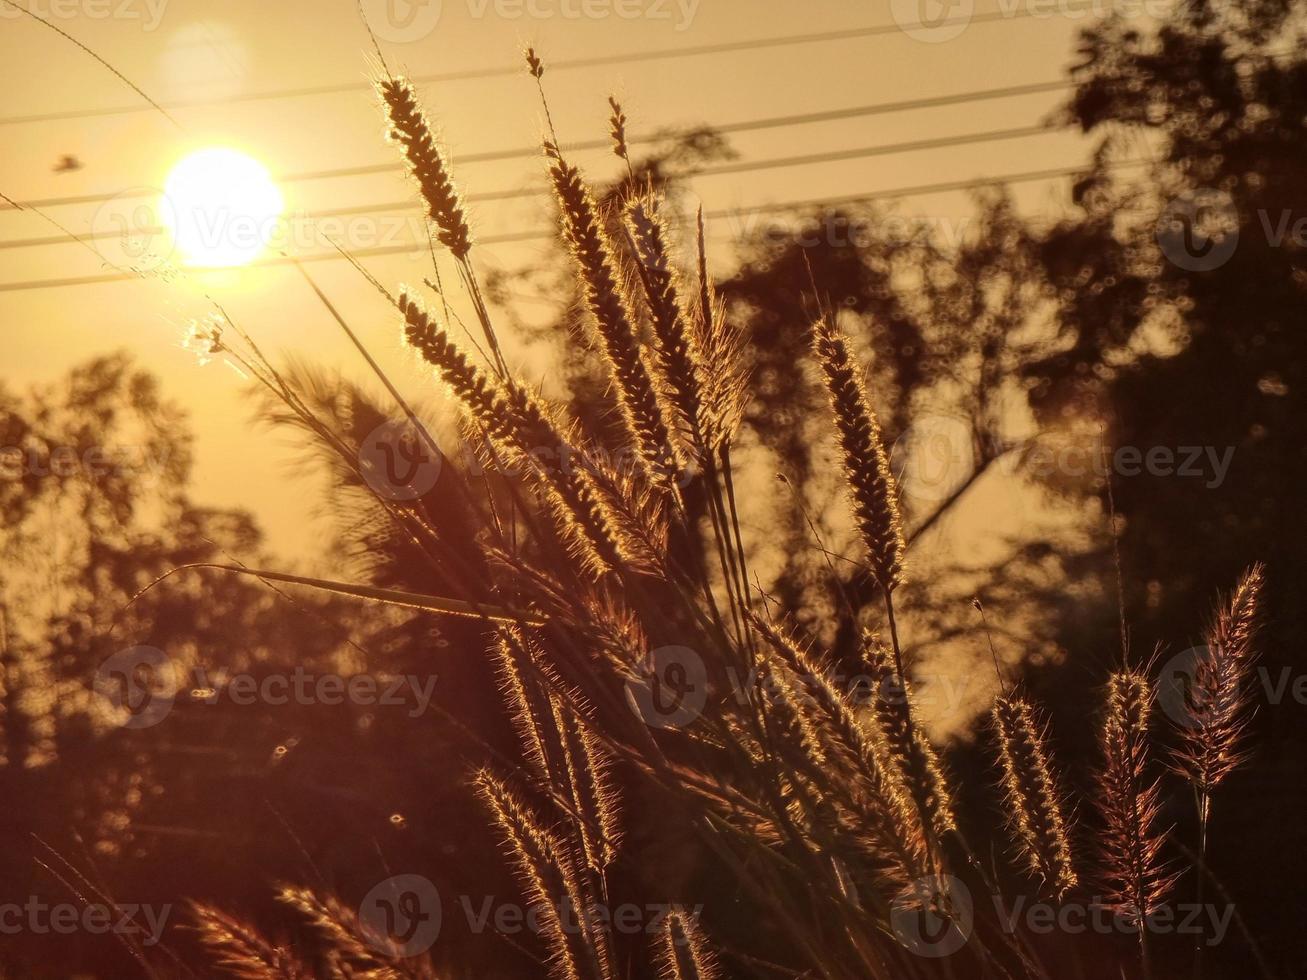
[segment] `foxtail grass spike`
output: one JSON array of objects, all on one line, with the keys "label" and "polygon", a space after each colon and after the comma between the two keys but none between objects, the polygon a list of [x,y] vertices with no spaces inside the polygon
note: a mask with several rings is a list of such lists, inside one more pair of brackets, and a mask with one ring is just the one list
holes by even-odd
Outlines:
[{"label": "foxtail grass spike", "polygon": [[191,902],[191,915],[195,922],[194,928],[211,964],[225,975],[242,980],[310,980],[311,974],[289,949],[268,941],[252,926],[211,906]]},{"label": "foxtail grass spike", "polygon": [[993,724],[998,743],[1001,778],[1010,826],[1016,838],[1017,849],[1031,873],[1038,877],[1049,895],[1057,901],[1078,882],[1073,867],[1069,836],[1061,799],[1052,770],[1044,727],[1031,704],[1018,694],[996,698],[992,714]]},{"label": "foxtail grass spike", "polygon": [[351,975],[372,977],[378,980],[401,980],[402,974],[389,962],[378,956],[369,946],[355,915],[332,896],[321,897],[305,887],[283,886],[276,897],[300,915],[325,944],[332,959],[340,963],[343,969],[353,971]]},{"label": "foxtail grass spike", "polygon": [[[615,567],[620,556],[607,525],[602,505],[584,468],[575,464],[579,457],[567,433],[546,404],[517,384],[503,385],[474,364],[413,296],[402,292],[398,302],[405,319],[405,339],[435,370],[485,432],[494,441],[529,464],[528,470],[540,478],[544,495],[570,548],[591,574],[599,577]],[[567,465],[544,465],[542,450],[555,458],[567,457]]]},{"label": "foxtail grass spike", "polygon": [[1264,580],[1264,567],[1257,563],[1247,570],[1228,600],[1220,605],[1205,637],[1206,642],[1193,664],[1182,720],[1176,725],[1180,742],[1172,754],[1172,765],[1193,785],[1200,797],[1200,806],[1206,810],[1212,790],[1249,757],[1243,745],[1251,715],[1251,683],[1256,654],[1254,643],[1260,623],[1260,601]]},{"label": "foxtail grass spike", "polygon": [[650,193],[633,201],[626,207],[626,223],[636,254],[639,275],[647,303],[660,379],[679,419],[679,429],[697,450],[703,450],[702,415],[703,391],[702,373],[703,367],[695,336],[682,309],[676,275],[670,260],[666,229],[659,213],[657,200]]},{"label": "foxtail grass spike", "polygon": [[1154,695],[1146,676],[1131,669],[1113,673],[1109,679],[1106,710],[1101,738],[1104,765],[1099,775],[1098,801],[1102,823],[1101,848],[1103,895],[1108,906],[1138,924],[1161,904],[1176,878],[1162,864],[1160,853],[1166,832],[1157,829],[1161,806],[1158,782],[1149,775],[1149,719]]},{"label": "foxtail grass spike", "polygon": [[420,106],[413,86],[407,79],[391,77],[379,82],[379,89],[386,106],[391,128],[389,136],[402,147],[410,174],[418,185],[430,218],[436,227],[439,240],[459,259],[465,258],[471,249],[472,239],[464,208],[451,176],[449,168],[433,137],[432,130]]},{"label": "foxtail grass spike", "polygon": [[896,485],[885,449],[878,420],[869,402],[852,361],[846,340],[832,320],[822,317],[813,327],[814,350],[823,372],[838,431],[842,461],[857,524],[867,549],[871,568],[881,587],[889,593],[900,584],[903,576],[905,544],[899,512]]},{"label": "foxtail grass spike", "polygon": [[[546,499],[554,513],[558,525],[571,551],[593,577],[601,577],[621,565],[621,553],[600,495],[597,491],[584,454],[575,450],[571,435],[549,406],[522,387],[514,385],[507,393],[508,409],[516,442],[513,447],[545,477]],[[540,447],[567,458],[558,465],[547,466],[536,457]]]},{"label": "foxtail grass spike", "polygon": [[696,338],[696,347],[702,364],[703,400],[702,416],[705,440],[712,451],[719,451],[733,439],[742,422],[749,395],[749,370],[745,354],[744,337],[735,320],[728,316],[724,299],[717,295],[708,276],[702,214],[700,209],[697,228],[698,251],[699,297],[691,322]]},{"label": "foxtail grass spike", "polygon": [[892,651],[871,634],[864,634],[863,647],[872,686],[872,708],[878,731],[889,757],[898,768],[904,785],[916,804],[925,825],[936,839],[956,828],[952,797],[943,771],[934,748],[912,716],[912,692],[907,680],[898,673]]},{"label": "foxtail grass spike", "polygon": [[579,980],[583,977],[611,980],[613,975],[607,938],[602,927],[596,928],[582,884],[575,870],[575,859],[564,843],[549,832],[534,813],[501,780],[483,770],[475,779],[476,789],[490,810],[513,855],[531,903],[539,914],[541,935],[551,952],[551,976],[559,980]]},{"label": "foxtail grass spike", "polygon": [[751,614],[751,622],[789,671],[781,673],[777,689],[791,713],[797,715],[795,727],[817,766],[838,773],[845,762],[852,775],[849,803],[863,813],[862,823],[871,836],[875,849],[887,859],[892,882],[900,887],[927,874],[927,844],[914,801],[907,792],[901,773],[856,715],[847,695],[839,691],[828,670],[790,635]]},{"label": "foxtail grass spike", "polygon": [[608,758],[593,734],[583,727],[574,709],[555,696],[551,700],[552,716],[562,747],[571,799],[576,812],[576,827],[586,864],[594,872],[601,875],[614,859],[620,831],[617,810],[617,794],[610,777]]},{"label": "foxtail grass spike", "polygon": [[418,299],[406,291],[400,291],[398,307],[405,320],[404,339],[433,368],[464,407],[492,439],[512,442],[514,434],[510,425],[510,417],[502,389],[498,382],[473,362],[447,332],[426,310]]},{"label": "foxtail grass spike", "polygon": [[620,159],[629,164],[629,149],[627,141],[626,128],[627,119],[620,104],[615,96],[609,96],[608,100],[611,111],[609,123],[610,127],[609,133],[615,155]]},{"label": "foxtail grass spike", "polygon": [[533,48],[528,46],[523,53],[528,66],[528,70],[530,75],[537,80],[541,79],[544,73],[544,69],[543,62]]},{"label": "foxtail grass spike", "polygon": [[678,907],[667,915],[655,940],[656,946],[655,956],[660,970],[659,975],[660,980],[718,980],[721,976],[716,957],[703,934],[695,917]]},{"label": "foxtail grass spike", "polygon": [[548,785],[557,777],[562,748],[550,723],[551,714],[548,693],[542,689],[536,672],[546,669],[533,654],[523,633],[515,628],[504,628],[499,631],[493,647],[500,665],[501,684],[519,736],[524,744],[527,761],[543,784]]},{"label": "foxtail grass spike", "polygon": [[561,218],[563,238],[576,265],[583,295],[608,363],[625,426],[649,473],[656,477],[665,473],[670,449],[669,434],[629,311],[619,290],[612,250],[596,205],[576,168],[558,159],[548,168]]}]

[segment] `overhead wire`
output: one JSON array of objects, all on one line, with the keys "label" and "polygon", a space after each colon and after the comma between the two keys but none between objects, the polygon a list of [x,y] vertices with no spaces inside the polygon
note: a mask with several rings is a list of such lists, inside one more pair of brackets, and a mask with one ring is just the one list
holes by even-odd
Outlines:
[{"label": "overhead wire", "polygon": [[[1010,173],[984,178],[935,182],[904,187],[845,195],[770,203],[755,206],[721,209],[705,213],[705,218],[714,219],[865,203],[1002,185],[1024,183],[1068,177],[1086,172],[1089,164]],[[0,293],[50,288],[59,288],[148,279],[149,273],[118,272],[104,275],[0,283]],[[480,246],[550,240],[556,236],[556,229],[541,228],[484,236],[478,239]],[[264,268],[302,262],[342,260],[347,257],[334,250],[299,256],[282,256],[256,260],[241,268]],[[421,252],[427,247],[425,242],[414,241],[402,244],[360,249],[349,253],[354,259]],[[1128,160],[1111,165],[1111,170],[1143,165],[1148,161]],[[194,272],[217,271],[198,268]]]}]

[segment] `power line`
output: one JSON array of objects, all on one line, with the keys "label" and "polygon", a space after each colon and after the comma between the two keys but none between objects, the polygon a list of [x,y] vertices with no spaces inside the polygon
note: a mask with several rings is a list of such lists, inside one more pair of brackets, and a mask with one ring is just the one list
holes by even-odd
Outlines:
[{"label": "power line", "polygon": [[[1056,91],[1073,87],[1067,80],[1005,86],[991,89],[809,112],[736,121],[705,127],[724,134],[755,131],[953,105]],[[312,180],[402,172],[402,165],[393,162],[280,175],[276,179],[285,183]],[[540,146],[532,146],[454,155],[454,163],[459,166],[471,164],[533,158],[541,156]],[[117,198],[131,198],[133,193],[109,194],[98,193],[57,197],[17,202],[25,207],[46,208],[78,204],[100,203]],[[627,142],[641,144],[653,144],[695,131],[690,129],[679,129],[632,136]],[[604,138],[567,143],[562,146],[563,152],[580,152],[611,149],[611,139]],[[0,212],[18,210],[8,205],[1,205]],[[147,197],[150,192],[143,192],[134,196]]]},{"label": "power line", "polygon": [[[1012,173],[992,177],[939,182],[847,195],[773,203],[747,208],[731,208],[705,212],[705,219],[715,219],[863,203],[882,200],[891,200],[991,186],[1025,183],[1062,178],[1086,172],[1087,164],[1076,166]],[[62,288],[143,279],[146,275],[134,273],[116,273],[96,276],[0,283],[0,293],[51,288]],[[557,237],[555,229],[535,229],[477,238],[478,245],[489,245],[549,240]],[[254,261],[245,268],[281,266],[294,262],[332,261],[344,258],[335,250],[294,257],[279,257]],[[356,259],[418,252],[427,249],[426,243],[412,242],[406,244],[362,249],[351,253]],[[1133,160],[1109,165],[1112,170],[1144,165],[1149,161]]]},{"label": "power line", "polygon": [[[1059,131],[1046,126],[1036,125],[1002,130],[988,130],[974,133],[776,158],[734,162],[692,170],[682,174],[681,178],[708,177],[856,159],[1050,134]],[[381,213],[410,209],[412,200],[335,208],[303,215],[315,219]],[[476,203],[534,197],[546,194],[547,188],[540,186],[466,195],[467,203]],[[0,241],[0,250],[68,244],[67,236],[46,236],[35,238]],[[79,235],[84,241],[123,237],[121,229]],[[151,226],[131,230],[137,234],[160,234],[164,228]]]},{"label": "power line", "polygon": [[[767,49],[795,45],[822,43],[904,33],[909,29],[927,25],[892,23],[845,29],[688,46],[649,49],[625,53],[555,60],[547,64],[550,72]],[[347,93],[372,89],[370,82],[351,82],[250,92],[223,99],[178,100],[158,103],[163,109],[172,110]],[[152,111],[149,105],[127,105],[16,116],[0,117],[0,126],[129,114]],[[420,84],[467,81],[525,74],[521,63],[408,76],[411,81]],[[928,26],[934,28],[1026,19],[1045,12],[1033,8],[994,12],[944,19]],[[1066,13],[1095,13],[1095,3],[1068,4]]]}]

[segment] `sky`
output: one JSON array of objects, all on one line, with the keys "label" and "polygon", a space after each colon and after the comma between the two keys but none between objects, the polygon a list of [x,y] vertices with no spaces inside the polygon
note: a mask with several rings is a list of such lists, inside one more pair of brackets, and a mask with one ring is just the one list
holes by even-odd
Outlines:
[{"label": "sky", "polygon": [[[254,266],[170,278],[113,276],[135,261],[113,232],[158,194],[175,163],[196,148],[234,147],[268,168],[291,216],[326,208],[357,211],[329,230],[385,284],[415,281],[428,271],[420,249],[373,256],[367,250],[405,241],[417,211],[368,83],[378,67],[355,0],[20,0],[108,62],[167,110],[172,122],[70,41],[8,7],[0,15],[0,192],[18,202],[34,202],[71,232],[100,234],[93,250],[67,240],[34,212],[0,211],[0,348],[5,382],[15,387],[54,379],[92,354],[124,347],[162,380],[164,393],[188,411],[197,436],[195,497],[205,504],[246,507],[260,517],[273,548],[289,556],[310,556],[321,529],[307,516],[314,491],[292,472],[296,449],[287,439],[251,423],[250,400],[238,376],[219,365],[202,366],[180,343],[187,324],[218,300],[268,349],[363,377],[359,362],[294,267]],[[531,79],[516,69],[526,42],[543,54],[554,123],[563,142],[604,137],[610,91],[622,98],[633,133],[842,109],[1063,80],[1087,12],[1054,0],[892,0],[425,0],[362,0],[386,62],[395,71],[443,78],[419,86],[428,112],[440,129],[471,207],[481,269],[527,266],[547,248],[541,241],[496,242],[494,237],[548,227],[548,201],[530,193],[544,173],[536,155],[459,166],[460,156],[537,146],[544,124]],[[1054,132],[695,178],[692,193],[711,212],[1074,166],[1086,159],[1087,143],[1073,133]],[[1065,92],[1045,92],[732,133],[730,143],[744,163],[1036,126],[1049,120]],[[343,261],[312,261],[310,273],[408,394],[436,399],[431,380],[400,345],[395,314],[355,270]],[[964,191],[906,196],[895,205],[905,220],[928,222],[947,234],[962,230],[972,209]],[[1066,179],[1020,183],[1013,190],[1026,213],[1055,217],[1066,206]],[[756,215],[714,218],[708,230],[718,271],[730,269],[733,241]],[[309,220],[296,219],[285,246],[299,257],[331,251]],[[595,177],[611,175],[618,161],[599,150],[573,156]],[[995,490],[968,503],[1001,516],[1003,493]],[[516,199],[477,203],[475,195],[520,190]],[[71,172],[55,172],[65,154],[83,165]],[[357,169],[366,172],[302,179],[308,173]],[[789,37],[785,43],[749,49],[748,41]]]}]

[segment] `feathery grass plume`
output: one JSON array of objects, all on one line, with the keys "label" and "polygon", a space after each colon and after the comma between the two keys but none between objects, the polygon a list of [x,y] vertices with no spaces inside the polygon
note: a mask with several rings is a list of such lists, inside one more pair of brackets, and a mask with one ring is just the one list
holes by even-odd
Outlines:
[{"label": "feathery grass plume", "polygon": [[541,79],[544,73],[544,69],[542,61],[532,47],[527,47],[524,52],[524,56],[527,62],[530,75],[538,81]]},{"label": "feathery grass plume", "polygon": [[212,906],[191,901],[190,910],[200,942],[206,949],[210,964],[224,973],[240,980],[310,980],[311,972],[285,947],[271,943],[252,926]]},{"label": "feathery grass plume", "polygon": [[835,767],[837,748],[832,743],[829,732],[815,707],[808,699],[810,685],[804,683],[805,679],[786,669],[783,662],[773,660],[767,668],[773,695],[772,706],[783,709],[785,725],[801,743],[814,770],[820,772]]},{"label": "feathery grass plume", "polygon": [[419,300],[406,290],[401,290],[397,303],[405,319],[404,338],[426,362],[435,368],[446,385],[492,439],[511,444],[515,435],[510,424],[511,418],[501,386],[482,369],[471,361],[463,350],[429,314]]},{"label": "feathery grass plume", "polygon": [[437,236],[458,260],[465,258],[472,247],[471,236],[464,209],[445,160],[434,140],[431,128],[420,106],[413,86],[407,79],[400,77],[381,80],[377,85],[386,106],[391,128],[388,136],[402,147],[410,173],[418,185],[430,218],[437,228]]},{"label": "feathery grass plume", "polygon": [[898,507],[897,489],[884,446],[879,423],[855,370],[845,338],[831,318],[822,317],[813,326],[813,347],[823,371],[838,431],[842,460],[858,526],[867,548],[873,573],[887,594],[902,582],[905,545]]},{"label": "feathery grass plume", "polygon": [[681,433],[688,437],[696,450],[702,451],[703,443],[701,407],[703,399],[702,363],[695,336],[682,309],[676,274],[670,260],[666,230],[659,211],[657,198],[651,192],[631,201],[626,207],[625,220],[637,259],[637,268],[647,303],[654,342],[655,359],[667,399],[674,408]]},{"label": "feathery grass plume", "polygon": [[[1244,573],[1227,602],[1218,602],[1216,613],[1206,631],[1205,644],[1195,659],[1179,718],[1171,718],[1179,740],[1171,752],[1170,766],[1189,781],[1194,790],[1198,821],[1198,856],[1197,905],[1203,902],[1210,826],[1214,789],[1249,758],[1243,742],[1252,716],[1251,674],[1256,657],[1254,642],[1260,626],[1260,600],[1265,578],[1264,566],[1257,562]],[[1199,937],[1195,936],[1195,974],[1201,976],[1203,954]]]},{"label": "feathery grass plume", "polygon": [[716,957],[701,929],[696,917],[678,906],[668,913],[655,940],[655,956],[659,970],[660,980],[717,980],[721,976]]},{"label": "feathery grass plume", "polygon": [[[512,422],[513,448],[545,477],[546,499],[571,553],[593,578],[599,578],[619,566],[622,555],[617,536],[610,524],[603,500],[596,490],[590,470],[584,463],[586,456],[575,449],[575,429],[560,420],[552,408],[541,399],[520,386],[514,385],[507,390],[506,401]],[[546,466],[540,456],[541,449],[556,453],[560,460],[558,465]]]},{"label": "feathery grass plume", "polygon": [[872,708],[878,731],[889,757],[898,769],[904,785],[936,838],[956,828],[952,798],[935,750],[912,716],[912,694],[908,681],[897,672],[892,651],[869,632],[863,632],[863,649],[872,685]]},{"label": "feathery grass plume", "polygon": [[614,860],[621,833],[618,818],[618,794],[612,782],[608,755],[593,733],[582,724],[575,706],[556,696],[551,698],[552,718],[562,746],[570,796],[578,819],[573,820],[587,866],[596,874],[601,875]]},{"label": "feathery grass plume", "polygon": [[1104,761],[1098,780],[1098,802],[1103,828],[1101,843],[1104,897],[1108,906],[1138,924],[1157,908],[1177,876],[1167,872],[1159,857],[1165,834],[1156,828],[1161,807],[1158,781],[1150,779],[1147,772],[1149,757],[1148,722],[1154,696],[1148,678],[1133,669],[1123,669],[1110,675],[1106,711],[1101,738]]},{"label": "feathery grass plume", "polygon": [[625,427],[651,477],[666,479],[671,441],[630,313],[618,286],[612,248],[595,202],[577,169],[554,154],[548,170],[560,212],[562,237],[576,265],[583,295],[611,371]]},{"label": "feathery grass plume", "polygon": [[[511,437],[501,440],[489,439],[472,418],[463,418],[462,436],[486,471],[495,472],[507,466],[507,474],[519,473],[528,480],[554,522],[554,528],[567,551],[592,578],[600,578],[615,567],[619,557],[637,571],[651,573],[655,569],[645,545],[650,528],[644,521],[649,510],[629,509],[635,501],[621,497],[585,463],[588,451],[572,444],[578,440],[578,426],[558,421],[557,413],[547,404],[540,404],[540,411],[553,425],[552,434],[525,430],[513,416],[506,396],[503,405]],[[534,566],[518,563],[513,569],[520,574],[537,579],[536,585],[543,585]],[[520,449],[533,439],[542,439],[539,450]],[[506,556],[493,549],[489,552],[503,565]]]},{"label": "feathery grass plume", "polygon": [[600,446],[597,451],[588,454],[585,464],[588,476],[604,514],[608,528],[621,555],[635,569],[649,575],[665,575],[667,568],[668,536],[669,531],[668,496],[628,467],[609,462]]},{"label": "feathery grass plume", "polygon": [[736,322],[728,316],[724,299],[717,294],[708,275],[702,209],[697,214],[698,269],[700,297],[691,320],[696,340],[695,344],[703,367],[701,373],[703,406],[702,415],[705,442],[713,452],[720,451],[735,435],[743,419],[749,393],[749,371],[744,352],[744,336]]},{"label": "feathery grass plume", "polygon": [[1057,901],[1077,883],[1062,802],[1050,763],[1045,726],[1030,703],[1018,694],[996,698],[992,713],[1010,825],[1015,835],[1018,849],[1033,874],[1039,877],[1048,893]]},{"label": "feathery grass plume", "polygon": [[[911,866],[911,859],[890,835],[895,829],[884,807],[863,795],[863,787],[854,783],[848,760],[831,738],[825,720],[809,710],[804,686],[774,661],[769,667],[770,701],[764,767],[771,770],[786,809],[789,825],[802,831],[812,854],[832,857],[834,866],[858,866],[861,877],[875,882],[889,895],[905,883],[904,869]],[[776,843],[786,847],[793,839],[778,825]]]},{"label": "feathery grass plume", "polygon": [[579,980],[584,976],[612,980],[614,975],[608,941],[602,927],[596,928],[569,850],[563,842],[547,831],[537,816],[530,811],[505,784],[485,769],[475,776],[476,789],[490,810],[511,851],[526,889],[528,901],[539,913],[541,934],[551,953],[551,975],[560,980]]},{"label": "feathery grass plume", "polygon": [[847,696],[838,691],[828,669],[790,635],[751,615],[750,620],[789,671],[780,674],[779,691],[785,696],[792,713],[822,716],[798,727],[803,739],[812,744],[812,757],[819,767],[839,777],[832,785],[859,813],[877,851],[888,859],[893,884],[901,885],[926,875],[926,843],[913,802],[906,791],[901,775],[859,720]]},{"label": "feathery grass plume", "polygon": [[[412,295],[402,291],[397,303],[405,319],[405,339],[437,372],[470,414],[498,446],[530,464],[530,470],[539,476],[544,495],[574,556],[596,577],[614,568],[619,553],[607,526],[602,506],[583,469],[569,462],[577,456],[568,433],[545,404],[517,384],[506,388],[473,363]],[[545,467],[540,451],[569,456],[568,464]]]},{"label": "feathery grass plume", "polygon": [[401,980],[402,974],[392,963],[380,957],[367,945],[355,914],[332,896],[320,897],[307,888],[286,885],[278,890],[277,899],[299,913],[324,943],[330,958],[339,964],[348,976],[368,977],[372,980]]},{"label": "feathery grass plume", "polygon": [[629,151],[626,132],[626,117],[620,104],[615,96],[610,95],[608,99],[611,110],[610,121],[610,137],[615,155],[629,165]]},{"label": "feathery grass plume", "polygon": [[[850,798],[839,778],[827,775],[834,772],[838,764],[829,753],[830,746],[819,718],[812,712],[799,683],[774,659],[764,668],[767,684],[767,734],[763,765],[766,779],[775,783],[790,826],[801,831],[810,851],[869,858],[878,871],[887,867],[889,880],[897,885],[895,864],[876,833],[880,829],[845,802]],[[792,836],[781,834],[775,844],[793,843]]]},{"label": "feathery grass plume", "polygon": [[487,558],[512,574],[517,587],[529,598],[533,607],[547,613],[549,618],[565,627],[583,648],[592,651],[599,660],[606,661],[626,678],[636,678],[638,666],[648,663],[649,640],[640,617],[624,600],[622,591],[604,582],[572,582],[565,586],[552,575],[521,556],[499,548],[490,547]]},{"label": "feathery grass plume", "polygon": [[[611,781],[608,756],[593,734],[579,722],[577,709],[552,692],[561,686],[534,639],[523,630],[501,628],[496,646],[506,695],[513,710],[515,724],[526,747],[527,757],[544,785],[556,790],[566,787],[575,817],[575,830],[588,866],[600,875],[613,860],[620,833],[616,790]],[[554,681],[553,689],[543,689],[537,675],[542,674]]]},{"label": "feathery grass plume", "polygon": [[523,631],[516,627],[499,629],[493,649],[500,666],[501,687],[513,715],[514,725],[525,747],[525,754],[537,777],[546,785],[551,784],[560,771],[559,763],[563,748],[551,724],[552,713],[548,693],[542,689],[536,673],[551,670],[536,655]]},{"label": "feathery grass plume", "polygon": [[1251,713],[1249,682],[1256,657],[1253,645],[1260,623],[1260,598],[1265,579],[1264,566],[1257,562],[1246,571],[1228,600],[1220,605],[1206,633],[1206,644],[1193,666],[1191,685],[1185,700],[1185,717],[1175,724],[1180,741],[1172,755],[1172,766],[1189,780],[1199,795],[1200,818],[1205,824],[1212,790],[1248,758],[1242,746]]},{"label": "feathery grass plume", "polygon": [[602,654],[625,677],[635,677],[637,666],[648,663],[650,644],[643,622],[638,614],[626,603],[621,594],[598,587],[584,589],[579,597],[578,608],[583,611],[580,619],[571,617],[570,626],[598,653]]}]

